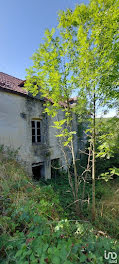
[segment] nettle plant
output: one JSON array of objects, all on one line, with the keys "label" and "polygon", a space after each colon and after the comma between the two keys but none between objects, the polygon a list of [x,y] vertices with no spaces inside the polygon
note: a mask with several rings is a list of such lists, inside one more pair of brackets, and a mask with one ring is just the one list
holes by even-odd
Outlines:
[{"label": "nettle plant", "polygon": [[22,232],[14,234],[14,238],[8,240],[5,245],[5,250],[7,255],[7,259],[8,263],[38,263],[47,264],[45,263],[54,264],[61,264],[63,263],[68,264],[75,263],[73,264],[84,263],[107,263],[104,255],[105,247],[107,251],[115,251],[118,255],[119,249],[116,243],[112,240],[108,238],[103,238],[97,237],[92,234],[92,228],[89,232],[89,225],[87,226],[80,224],[76,221],[73,225],[67,220],[63,220],[58,223],[49,221],[39,216],[34,216],[32,220],[32,225],[26,220],[29,229],[26,234]]}]

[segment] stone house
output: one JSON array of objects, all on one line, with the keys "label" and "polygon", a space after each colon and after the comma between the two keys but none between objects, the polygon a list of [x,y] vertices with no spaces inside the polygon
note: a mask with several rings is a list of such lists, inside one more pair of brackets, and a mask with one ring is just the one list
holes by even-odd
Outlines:
[{"label": "stone house", "polygon": [[[53,162],[58,161],[62,168],[66,166],[61,148],[60,148],[58,140],[55,135],[56,131],[52,126],[53,122],[52,118],[43,113],[44,107],[43,105],[44,103],[43,99],[36,97],[32,97],[27,91],[23,89],[24,81],[4,73],[0,72],[0,145],[3,145],[15,150],[18,150],[17,158],[25,167],[29,174],[37,178],[43,177],[46,179],[51,179],[51,166]],[[60,111],[61,119],[64,112]],[[75,151],[77,151],[77,144],[75,144]],[[76,121],[73,125],[76,130]],[[73,102],[71,99],[71,105]]]}]

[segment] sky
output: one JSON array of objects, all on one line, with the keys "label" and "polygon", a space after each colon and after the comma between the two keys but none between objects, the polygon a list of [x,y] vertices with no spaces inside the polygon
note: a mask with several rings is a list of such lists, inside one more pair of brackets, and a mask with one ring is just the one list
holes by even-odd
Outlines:
[{"label": "sky", "polygon": [[[26,68],[29,68],[30,65],[32,65],[32,60],[30,59],[32,55],[37,49],[42,41],[44,34],[46,28],[51,29],[52,27],[56,27],[58,23],[57,19],[58,15],[57,15],[59,10],[65,10],[68,8],[74,9],[76,4],[84,3],[88,3],[88,0],[0,0],[0,5],[1,9],[0,16],[0,36],[1,34],[0,43],[0,72],[3,72],[24,80],[26,75]],[[115,115],[115,110],[111,110],[106,116],[106,117]],[[98,113],[98,117],[101,116],[101,113]]]},{"label": "sky", "polygon": [[30,58],[39,46],[44,36],[44,32],[46,28],[50,29],[58,25],[57,18],[57,14],[59,10],[66,10],[66,8],[74,9],[76,4],[87,3],[88,0],[0,0],[0,5],[1,9],[0,16],[0,36],[1,34],[0,43],[0,71],[14,76],[21,79],[25,79],[26,73],[25,69],[32,65]]}]

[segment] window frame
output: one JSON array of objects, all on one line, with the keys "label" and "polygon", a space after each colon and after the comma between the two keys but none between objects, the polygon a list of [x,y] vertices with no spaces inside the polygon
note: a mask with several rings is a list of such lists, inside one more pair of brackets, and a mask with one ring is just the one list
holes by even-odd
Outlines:
[{"label": "window frame", "polygon": [[[31,120],[32,134],[32,144],[37,144],[41,143],[41,120],[37,119],[33,119]],[[33,141],[33,137],[35,137],[35,141]],[[35,134],[33,134],[33,129],[35,132]],[[40,141],[39,142],[38,137],[40,137]],[[40,130],[40,133],[38,133],[38,130]],[[33,123],[34,121],[34,125],[33,127]],[[37,125],[39,122],[39,126]]]}]

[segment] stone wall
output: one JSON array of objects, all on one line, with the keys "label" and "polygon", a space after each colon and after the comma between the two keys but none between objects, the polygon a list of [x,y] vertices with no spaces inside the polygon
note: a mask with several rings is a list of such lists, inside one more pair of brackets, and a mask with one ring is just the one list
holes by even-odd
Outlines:
[{"label": "stone wall", "polygon": [[[0,94],[0,145],[9,146],[11,149],[18,150],[18,155],[17,157],[20,162],[23,163],[30,175],[32,175],[32,164],[44,163],[44,175],[46,179],[51,177],[51,160],[59,158],[61,163],[66,170],[66,166],[63,154],[60,147],[58,140],[55,136],[57,132],[53,127],[53,119],[42,112],[44,109],[42,100],[37,99],[27,96],[22,96],[18,94],[10,93],[1,91]],[[32,130],[31,123],[32,119],[39,119],[41,124],[41,142],[36,144],[37,143],[32,143]],[[63,111],[59,111],[58,118],[62,119],[63,115]],[[73,120],[73,127],[76,129],[75,117]],[[75,145],[75,152],[77,152],[77,142]],[[70,153],[69,158],[71,159]]]}]

